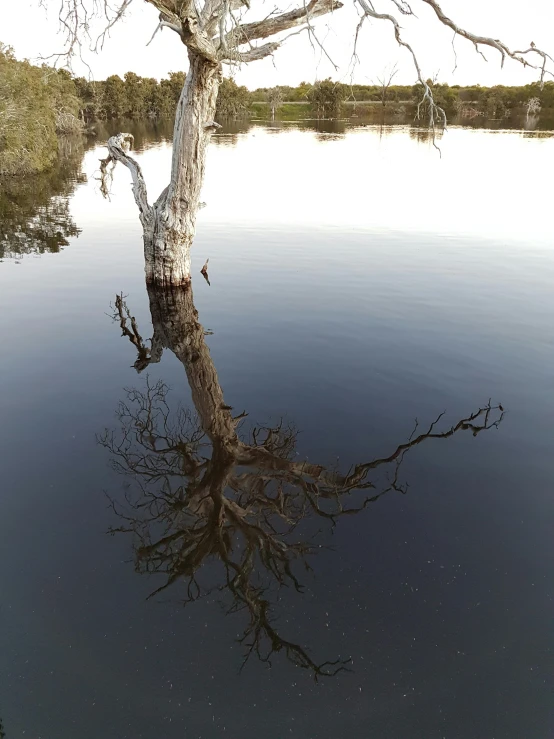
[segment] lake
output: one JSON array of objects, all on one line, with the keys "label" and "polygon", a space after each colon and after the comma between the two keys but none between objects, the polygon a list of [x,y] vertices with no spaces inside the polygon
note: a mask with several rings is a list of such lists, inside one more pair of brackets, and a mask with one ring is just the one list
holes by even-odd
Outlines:
[{"label": "lake", "polygon": [[[97,163],[115,123],[85,145],[66,141],[62,163],[50,174],[5,184],[0,196],[0,336],[2,491],[0,498],[0,714],[7,737],[76,738],[305,739],[547,739],[552,736],[554,547],[554,253],[551,174],[554,134],[452,127],[434,145],[425,131],[408,125],[371,126],[360,123],[232,124],[212,139],[193,255],[193,290],[161,296],[144,284],[141,231],[126,169],[117,166],[108,198],[101,193]],[[128,122],[153,200],[168,182],[171,127]],[[199,271],[209,257],[209,285]]]}]

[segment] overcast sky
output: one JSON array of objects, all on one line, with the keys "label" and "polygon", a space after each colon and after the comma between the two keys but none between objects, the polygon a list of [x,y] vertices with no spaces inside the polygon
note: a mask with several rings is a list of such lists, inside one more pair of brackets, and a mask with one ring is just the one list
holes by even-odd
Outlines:
[{"label": "overcast sky", "polygon": [[[288,40],[273,58],[251,63],[233,71],[236,81],[251,88],[281,84],[296,85],[304,80],[312,81],[330,76],[346,82],[372,83],[388,65],[398,64],[398,83],[412,83],[416,80],[408,51],[397,48],[390,23],[374,20],[365,24],[358,43],[359,62],[352,74],[351,65],[354,32],[358,18],[352,0],[343,0],[345,7],[330,17],[320,19],[315,23],[319,39],[325,46],[338,70],[322,54],[316,43],[314,49],[305,33]],[[413,45],[426,77],[435,77],[451,84],[524,84],[537,78],[537,73],[509,60],[502,71],[499,56],[491,49],[484,50],[488,63],[477,54],[470,43],[461,38],[456,39],[457,69],[452,45],[452,32],[440,24],[429,7],[417,0],[410,0],[418,19],[401,17],[404,38]],[[146,46],[157,24],[157,10],[142,0],[134,0],[126,18],[115,27],[102,52],[98,54],[87,53],[86,58],[96,79],[132,71],[142,76],[161,78],[171,71],[185,70],[187,66],[186,50],[175,33],[167,29],[158,34],[150,46]],[[462,27],[475,33],[502,39],[511,49],[528,49],[531,40],[554,56],[554,0],[442,0],[442,9]],[[58,34],[57,11],[61,0],[47,0],[48,13],[39,7],[39,0],[0,0],[0,41],[13,47],[18,58],[32,59],[61,50],[64,39]],[[255,20],[268,14],[275,6],[275,0],[252,0],[248,20]],[[378,11],[398,14],[390,0],[377,0],[374,4]],[[294,1],[282,0],[281,10],[287,10],[297,5]],[[81,64],[74,63],[75,73],[89,74]]]}]

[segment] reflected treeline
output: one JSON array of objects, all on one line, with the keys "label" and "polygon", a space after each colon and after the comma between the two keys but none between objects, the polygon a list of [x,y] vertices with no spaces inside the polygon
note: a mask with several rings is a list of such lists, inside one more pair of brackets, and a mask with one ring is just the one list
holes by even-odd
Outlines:
[{"label": "reflected treeline", "polygon": [[407,483],[401,480],[402,463],[410,450],[433,439],[444,440],[465,431],[476,435],[501,423],[504,409],[488,404],[448,428],[441,427],[442,414],[423,430],[416,424],[411,436],[382,457],[362,459],[347,471],[297,458],[297,429],[283,423],[248,427],[247,412],[236,413],[226,402],[193,300],[192,290],[157,291],[148,287],[153,335],[146,343],[123,297],[116,297],[114,318],[136,351],[135,369],[139,372],[160,361],[166,348],[183,364],[194,408],[171,409],[166,384],[147,381],[145,389],[130,389],[118,409],[118,429],[105,431],[98,441],[110,452],[114,469],[132,479],[123,501],[111,500],[120,523],[112,531],[133,534],[135,571],[161,579],[152,596],[172,588],[186,604],[212,594],[225,596],[227,613],[241,613],[246,623],[239,640],[244,648],[244,664],[252,654],[268,664],[278,651],[295,665],[311,672],[314,677],[334,675],[347,667],[349,659],[319,660],[310,656],[309,648],[286,636],[276,617],[280,589],[287,586],[300,593],[303,589],[301,573],[312,568],[325,528],[335,526],[342,517],[360,514],[387,493],[407,493]]},{"label": "reflected treeline", "polygon": [[[277,134],[294,129],[314,132],[319,140],[342,139],[351,128],[373,128],[381,137],[395,133],[399,126],[405,126],[412,140],[422,143],[438,143],[442,137],[444,132],[438,128],[433,131],[411,116],[388,114],[369,117],[362,116],[333,120],[320,120],[312,119],[261,121],[255,120],[223,121],[223,127],[211,139],[216,146],[235,146],[241,136],[256,128],[263,128],[264,132]],[[554,120],[546,115],[529,116],[522,115],[500,120],[487,120],[482,117],[472,119],[457,117],[449,121],[449,125],[469,128],[491,130],[520,130],[525,137],[545,138],[554,136]]]},{"label": "reflected treeline", "polygon": [[[510,130],[514,131],[519,130],[524,138],[549,138],[554,137],[554,125],[552,130],[539,130],[537,117],[522,117],[516,122],[512,120],[511,125],[508,120],[490,121],[488,125],[484,125],[483,120],[480,123],[473,120],[459,118],[451,121],[450,125],[482,130],[501,131]],[[444,131],[437,129],[434,131],[428,128],[417,125],[411,125],[408,130],[410,138],[421,143],[428,143],[439,142],[443,137]],[[383,131],[385,134],[394,131],[394,128],[389,127]]]},{"label": "reflected treeline", "polygon": [[0,258],[12,258],[35,253],[58,252],[69,244],[69,239],[78,235],[80,231],[70,213],[69,200],[77,185],[87,180],[81,171],[83,157],[88,142],[82,137],[62,137],[60,141],[60,150],[58,159],[50,170],[28,177],[12,177],[0,178]]},{"label": "reflected treeline", "polygon": [[309,122],[309,129],[315,131],[317,139],[322,141],[329,140],[337,140],[345,137],[348,125],[346,120],[315,120]]},{"label": "reflected treeline", "polygon": [[554,130],[550,131],[527,130],[523,132],[523,138],[544,139],[549,139],[554,137]]},{"label": "reflected treeline", "polygon": [[151,119],[147,118],[143,120],[131,119],[114,119],[107,121],[98,121],[93,124],[91,129],[96,137],[96,142],[105,142],[110,137],[122,131],[130,133],[134,136],[133,148],[136,153],[158,146],[160,142],[172,142],[173,136],[174,122],[172,118]]},{"label": "reflected treeline", "polygon": [[457,125],[469,128],[491,130],[521,130],[525,132],[534,132],[539,138],[543,135],[549,136],[554,135],[554,114],[552,110],[546,110],[534,115],[530,115],[522,113],[513,113],[509,116],[496,119],[488,119],[482,116],[478,116],[474,118],[470,118],[462,116],[457,116],[451,121],[451,125]]},{"label": "reflected treeline", "polygon": [[307,119],[294,121],[271,121],[225,120],[220,130],[212,136],[212,142],[218,146],[233,146],[237,144],[241,136],[256,128],[261,128],[269,134],[277,134],[294,129],[312,131],[316,133],[318,139],[323,140],[344,138],[349,126],[347,120],[325,120]]},{"label": "reflected treeline", "polygon": [[225,119],[221,128],[212,136],[211,141],[217,146],[234,146],[238,143],[240,136],[246,134],[253,126],[250,121],[241,119],[237,120]]},{"label": "reflected treeline", "polygon": [[422,127],[419,125],[412,125],[409,129],[409,135],[411,139],[421,143],[435,143],[443,138],[444,131],[438,128],[434,130],[427,127]]}]

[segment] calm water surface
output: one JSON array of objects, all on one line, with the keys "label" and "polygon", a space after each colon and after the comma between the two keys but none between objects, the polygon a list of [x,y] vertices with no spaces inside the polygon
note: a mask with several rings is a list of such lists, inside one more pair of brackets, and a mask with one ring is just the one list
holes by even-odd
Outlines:
[{"label": "calm water surface", "polygon": [[[236,126],[213,138],[194,254],[193,292],[165,297],[145,290],[141,236],[126,170],[116,168],[110,200],[103,199],[97,179],[103,133],[84,153],[70,144],[62,165],[48,176],[4,187],[0,197],[0,333],[2,488],[0,498],[0,712],[7,738],[203,738],[548,739],[553,736],[554,247],[551,203],[554,138],[530,133],[453,128],[440,140],[441,158],[422,132],[406,127],[300,127],[290,124],[277,128]],[[153,199],[165,185],[170,158],[169,131],[135,127],[139,155]],[[198,273],[209,256],[211,287]],[[489,403],[497,408],[471,418]]]}]

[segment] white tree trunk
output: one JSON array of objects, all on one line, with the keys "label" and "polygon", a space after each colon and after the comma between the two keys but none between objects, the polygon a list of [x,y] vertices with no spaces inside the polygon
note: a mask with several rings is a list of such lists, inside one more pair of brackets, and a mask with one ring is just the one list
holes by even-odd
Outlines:
[{"label": "white tree trunk", "polygon": [[[133,135],[121,133],[108,140],[109,156],[101,162],[103,192],[107,192],[108,163],[119,160],[130,170],[133,180],[133,191],[143,227],[146,280],[150,284],[165,288],[187,285],[191,277],[190,251],[195,233],[196,220],[204,177],[207,146],[212,132],[219,127],[214,121],[222,62],[230,63],[247,62],[265,58],[274,53],[284,39],[254,46],[251,41],[266,38],[300,26],[309,27],[309,21],[343,6],[336,0],[313,0],[299,8],[253,23],[239,25],[231,10],[250,5],[248,0],[205,0],[201,9],[191,0],[147,0],[160,11],[160,21],[155,33],[162,28],[168,28],[177,33],[187,48],[190,65],[177,108],[174,131],[172,169],[170,183],[154,204],[149,204],[146,186],[139,163],[128,154]],[[79,10],[75,11],[68,17],[78,17]],[[83,4],[75,3],[77,9]],[[125,1],[122,8],[129,4]]]},{"label": "white tree trunk", "polygon": [[144,245],[146,278],[147,282],[161,286],[177,286],[187,284],[190,280],[190,250],[195,233],[195,225],[204,177],[207,147],[210,136],[215,127],[213,122],[221,74],[220,65],[205,59],[194,52],[189,50],[190,66],[177,108],[174,131],[172,168],[170,184],[152,208],[151,216],[144,225]]}]

